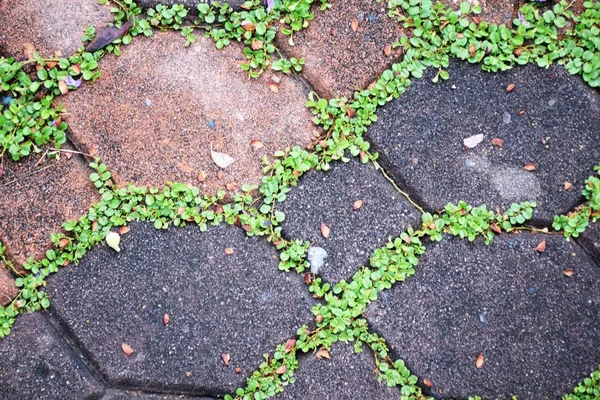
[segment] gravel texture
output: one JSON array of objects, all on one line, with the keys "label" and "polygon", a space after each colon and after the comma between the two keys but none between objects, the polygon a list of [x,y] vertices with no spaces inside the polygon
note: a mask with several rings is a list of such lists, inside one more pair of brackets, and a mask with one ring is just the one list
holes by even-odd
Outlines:
[{"label": "gravel texture", "polygon": [[[119,254],[103,245],[91,250],[78,266],[64,269],[50,279],[47,289],[52,302],[51,311],[105,377],[109,383],[125,389],[201,395],[223,395],[244,384],[245,377],[256,369],[263,359],[262,355],[273,351],[277,345],[294,336],[298,328],[312,321],[311,307],[315,304],[300,276],[278,272],[278,254],[265,239],[247,238],[241,228],[220,226],[203,233],[196,227],[155,230],[150,224],[134,223],[130,232],[122,237]],[[128,356],[122,351],[122,343],[132,346],[134,353]],[[222,357],[225,353],[230,355],[230,366],[225,366]],[[169,314],[169,323],[164,326],[164,314]],[[233,248],[233,254],[225,255],[225,248]],[[238,374],[233,371],[238,366],[243,371]]]},{"label": "gravel texture", "polygon": [[[496,237],[492,245],[486,247],[480,240],[474,243],[445,236],[441,243],[429,245],[417,268],[415,276],[383,293],[378,301],[368,306],[367,317],[372,327],[386,338],[395,356],[404,359],[411,371],[421,379],[429,379],[433,384],[432,393],[442,398],[466,398],[475,394],[485,398],[509,398],[514,394],[520,399],[557,399],[566,393],[600,364],[600,269],[579,246],[555,235],[522,234]],[[533,249],[544,239],[548,246],[543,254]],[[480,370],[476,366],[476,360],[481,353],[485,359]],[[571,277],[563,273],[568,267],[575,272]]]},{"label": "gravel texture", "polygon": [[[508,207],[512,202],[536,201],[538,206],[534,215],[534,221],[550,225],[554,215],[566,213],[581,201],[581,188],[600,158],[600,95],[585,85],[581,79],[570,75],[560,66],[544,70],[532,65],[514,69],[502,74],[489,74],[468,63],[453,63],[450,68],[450,79],[444,83],[432,84],[433,70],[420,80],[416,80],[404,95],[383,107],[378,113],[379,121],[369,128],[368,137],[382,153],[381,161],[397,181],[431,210],[442,209],[447,202],[466,201],[474,205],[485,204],[491,209]],[[472,149],[463,148],[463,139],[477,134],[484,134],[484,141]],[[491,145],[494,138],[503,139],[503,147]],[[531,172],[524,169],[527,163],[533,163],[537,170]],[[511,92],[505,91],[509,84],[516,85]],[[565,181],[573,185],[570,190],[565,190]]]}]

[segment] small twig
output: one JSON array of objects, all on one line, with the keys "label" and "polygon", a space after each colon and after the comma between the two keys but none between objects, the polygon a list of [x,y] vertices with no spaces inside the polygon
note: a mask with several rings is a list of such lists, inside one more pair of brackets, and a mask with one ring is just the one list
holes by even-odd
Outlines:
[{"label": "small twig", "polygon": [[79,154],[87,156],[92,157],[92,155],[87,153],[82,152],[73,150],[61,149],[51,148],[48,150],[53,151],[64,152],[66,153]]},{"label": "small twig", "polygon": [[45,156],[46,156],[50,149],[46,149],[46,150],[41,157],[34,166],[35,167],[36,167],[43,161]]},{"label": "small twig", "polygon": [[47,166],[37,170],[25,175],[14,179],[2,185],[2,187],[6,187],[23,179],[27,178],[45,170],[50,168],[54,166],[53,164]]}]

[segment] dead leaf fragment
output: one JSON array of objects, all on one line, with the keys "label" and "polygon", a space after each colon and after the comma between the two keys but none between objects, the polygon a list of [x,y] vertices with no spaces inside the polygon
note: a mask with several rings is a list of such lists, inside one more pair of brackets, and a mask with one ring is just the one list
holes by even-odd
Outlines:
[{"label": "dead leaf fragment", "polygon": [[222,359],[223,363],[225,366],[229,366],[230,365],[231,355],[228,353],[223,353],[222,355]]},{"label": "dead leaf fragment", "polygon": [[390,45],[388,45],[384,47],[384,53],[386,56],[390,56],[392,52],[392,46]]},{"label": "dead leaf fragment", "polygon": [[129,232],[130,231],[130,227],[126,226],[124,226],[119,229],[119,234],[122,235],[123,235]]},{"label": "dead leaf fragment", "polygon": [[485,135],[481,134],[477,134],[463,139],[463,144],[465,148],[473,148],[483,141]]},{"label": "dead leaf fragment", "polygon": [[532,163],[527,163],[524,165],[524,169],[527,171],[531,172],[536,170],[537,169],[535,165]]},{"label": "dead leaf fragment", "polygon": [[231,182],[230,182],[226,184],[226,189],[229,191],[235,191],[236,187],[235,183]]},{"label": "dead leaf fragment", "polygon": [[492,222],[490,226],[493,231],[499,234],[502,233],[502,232],[499,226],[494,222]]},{"label": "dead leaf fragment", "polygon": [[482,353],[480,353],[477,358],[476,361],[476,367],[477,369],[481,369],[483,366],[484,361],[484,357]]},{"label": "dead leaf fragment", "polygon": [[495,146],[502,147],[503,145],[503,139],[498,138],[494,138],[491,140],[491,144]]},{"label": "dead leaf fragment", "polygon": [[542,253],[543,252],[546,250],[546,240],[542,240],[537,246],[535,249],[535,251]]},{"label": "dead leaf fragment", "polygon": [[23,53],[28,59],[32,59],[35,52],[36,51],[34,45],[31,43],[24,43],[23,45],[24,49]]},{"label": "dead leaf fragment", "polygon": [[359,24],[357,20],[355,18],[351,23],[353,33],[354,31],[355,33],[358,29]]},{"label": "dead leaf fragment", "polygon": [[64,249],[68,244],[70,239],[64,238],[59,241],[59,247],[60,249]]},{"label": "dead leaf fragment", "polygon": [[263,41],[255,40],[251,43],[251,49],[254,50],[260,50],[263,46]]},{"label": "dead leaf fragment", "polygon": [[225,254],[230,255],[234,253],[234,252],[233,248],[225,248],[225,251],[224,249]]},{"label": "dead leaf fragment", "polygon": [[324,317],[323,316],[319,314],[319,315],[316,316],[315,320],[317,323],[321,323],[324,319]]},{"label": "dead leaf fragment", "polygon": [[316,356],[319,359],[324,359],[322,358],[331,359],[329,352],[326,348],[322,347],[321,349],[317,351]]},{"label": "dead leaf fragment", "polygon": [[564,189],[567,191],[569,191],[572,187],[573,186],[571,182],[565,181],[564,184]]},{"label": "dead leaf fragment", "polygon": [[294,339],[288,339],[286,342],[284,350],[284,353],[288,353],[293,349],[296,342],[296,340]]},{"label": "dead leaf fragment", "polygon": [[72,65],[73,72],[77,75],[81,74],[81,68],[79,64],[74,64],[76,65]]},{"label": "dead leaf fragment", "polygon": [[128,356],[132,355],[133,354],[135,350],[129,345],[125,343],[122,343],[122,351]]},{"label": "dead leaf fragment", "polygon": [[425,384],[427,387],[431,387],[433,385],[431,381],[428,379],[427,378],[423,379],[424,386]]},{"label": "dead leaf fragment", "polygon": [[60,91],[62,95],[66,95],[69,91],[67,83],[63,80],[59,80],[58,82],[58,86]]},{"label": "dead leaf fragment", "polygon": [[474,44],[470,44],[469,49],[469,51],[470,57],[474,57],[475,55],[475,50],[476,52],[475,46]]},{"label": "dead leaf fragment", "polygon": [[563,271],[563,274],[569,277],[573,276],[575,273],[573,269],[569,268],[565,268]]},{"label": "dead leaf fragment", "polygon": [[279,375],[280,375],[284,374],[287,370],[287,366],[283,365],[279,367],[278,367],[275,372]]},{"label": "dead leaf fragment", "polygon": [[168,324],[170,320],[170,317],[166,312],[163,316],[163,323],[165,326],[168,325]]},{"label": "dead leaf fragment", "polygon": [[264,147],[264,145],[262,141],[258,139],[251,139],[250,144],[256,150]]},{"label": "dead leaf fragment", "polygon": [[515,84],[513,83],[511,83],[507,86],[506,91],[507,93],[512,92],[514,90],[515,86]]},{"label": "dead leaf fragment", "polygon": [[198,179],[200,182],[204,182],[205,181],[207,176],[205,172],[204,171],[200,171],[199,176],[198,174]]},{"label": "dead leaf fragment", "polygon": [[320,227],[320,228],[322,235],[324,238],[328,238],[330,234],[330,229],[325,223],[321,222]]},{"label": "dead leaf fragment", "polygon": [[242,28],[246,31],[254,31],[256,27],[256,25],[250,21],[246,20],[243,20],[241,24]]},{"label": "dead leaf fragment", "polygon": [[359,210],[362,206],[363,205],[363,201],[361,200],[356,200],[353,205],[353,209],[355,210]]},{"label": "dead leaf fragment", "polygon": [[279,85],[277,83],[270,81],[269,81],[267,85],[272,92],[277,93],[279,92]]},{"label": "dead leaf fragment", "polygon": [[219,152],[214,151],[212,148],[212,144],[210,145],[211,157],[212,159],[220,168],[225,169],[236,161],[235,159],[227,154]]},{"label": "dead leaf fragment", "polygon": [[186,377],[191,377],[192,375],[193,374],[189,371],[186,371],[185,374]]},{"label": "dead leaf fragment", "polygon": [[237,366],[234,370],[234,371],[236,374],[240,374],[242,371],[242,369],[238,367]]},{"label": "dead leaf fragment", "polygon": [[86,46],[86,51],[92,53],[105,47],[111,44],[115,40],[123,36],[133,25],[133,20],[128,20],[127,22],[123,23],[121,27],[117,28],[113,26],[107,26],[103,27],[98,30],[96,35],[92,41]]}]

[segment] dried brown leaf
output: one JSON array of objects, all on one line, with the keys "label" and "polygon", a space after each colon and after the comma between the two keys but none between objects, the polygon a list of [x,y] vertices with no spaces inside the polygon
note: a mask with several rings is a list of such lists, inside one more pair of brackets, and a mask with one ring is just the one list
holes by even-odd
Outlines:
[{"label": "dried brown leaf", "polygon": [[392,52],[392,46],[390,45],[388,45],[384,47],[384,53],[386,56],[390,56]]},{"label": "dried brown leaf", "polygon": [[543,240],[536,246],[535,251],[542,253],[546,250],[546,240]]},{"label": "dried brown leaf", "polygon": [[319,359],[324,359],[322,358],[331,359],[329,352],[326,348],[323,347],[317,351],[316,356]]},{"label": "dried brown leaf", "polygon": [[323,315],[319,315],[321,314],[317,315],[315,319],[316,323],[321,323],[324,319]]},{"label": "dried brown leaf", "polygon": [[32,59],[35,52],[36,51],[34,45],[31,43],[24,43],[23,45],[24,49],[23,53],[28,59]]},{"label": "dried brown leaf", "polygon": [[125,343],[122,343],[121,348],[122,346],[122,351],[128,356],[132,355],[133,354],[135,350],[129,345]]},{"label": "dried brown leaf", "polygon": [[259,50],[263,48],[263,41],[255,40],[251,42],[251,49],[254,50]]},{"label": "dried brown leaf", "polygon": [[130,231],[130,227],[126,226],[121,226],[119,230],[119,234],[123,235],[129,232]]},{"label": "dried brown leaf", "polygon": [[287,366],[286,365],[282,365],[276,369],[275,372],[279,375],[280,375],[284,374],[287,370]]},{"label": "dried brown leaf", "polygon": [[226,248],[225,248],[224,252],[226,253],[224,254],[230,255],[234,253],[234,252],[233,248],[228,248],[230,247]]},{"label": "dried brown leaf", "polygon": [[267,85],[272,92],[277,93],[279,92],[279,85],[277,83],[270,81],[269,81]]},{"label": "dried brown leaf", "polygon": [[201,170],[198,176],[198,180],[201,182],[204,182],[205,181],[207,177],[206,172],[202,171]]},{"label": "dried brown leaf", "polygon": [[564,189],[567,191],[571,190],[573,186],[571,182],[565,181],[564,184]]},{"label": "dried brown leaf", "polygon": [[170,320],[170,317],[166,312],[163,316],[163,323],[165,326],[168,325],[168,324]]},{"label": "dried brown leaf", "polygon": [[500,228],[495,222],[492,222],[490,226],[493,231],[499,234],[502,232]]},{"label": "dried brown leaf", "polygon": [[236,161],[234,158],[229,155],[225,153],[217,152],[212,149],[212,144],[210,145],[211,157],[213,161],[213,162],[221,168],[224,169],[228,167]]},{"label": "dried brown leaf", "polygon": [[480,353],[477,358],[476,361],[476,367],[477,369],[481,369],[483,366],[484,362],[484,358],[483,354]]},{"label": "dried brown leaf", "polygon": [[113,26],[106,26],[101,28],[97,31],[96,35],[92,41],[86,46],[86,51],[92,53],[105,47],[111,44],[112,42],[126,34],[129,29],[133,26],[133,20],[129,20],[123,24],[120,28]]},{"label": "dried brown leaf", "polygon": [[474,44],[470,44],[469,49],[469,51],[470,57],[474,57],[475,55],[476,49]]},{"label": "dried brown leaf", "polygon": [[538,168],[532,163],[527,163],[524,165],[524,169],[527,171],[531,172],[536,170]]},{"label": "dried brown leaf", "polygon": [[264,143],[261,140],[257,139],[251,139],[250,144],[255,150],[259,149],[264,147]]},{"label": "dried brown leaf", "polygon": [[284,353],[288,353],[293,349],[296,342],[296,340],[294,339],[288,339],[286,342],[284,350]]},{"label": "dried brown leaf", "polygon": [[430,387],[433,385],[431,381],[429,379],[425,378],[424,380],[423,378],[423,382],[425,386]]},{"label": "dried brown leaf", "polygon": [[325,223],[321,222],[320,227],[320,228],[322,235],[324,238],[328,238],[330,234],[330,229]]},{"label": "dried brown leaf", "polygon": [[236,374],[240,374],[242,371],[242,369],[238,367],[237,366],[234,370],[234,371]]},{"label": "dried brown leaf", "polygon": [[246,20],[241,23],[242,28],[246,31],[254,31],[256,27],[256,25],[250,21]]},{"label": "dried brown leaf", "polygon": [[81,74],[81,68],[79,64],[74,64],[76,65],[72,65],[73,72],[77,75]]},{"label": "dried brown leaf", "polygon": [[491,144],[495,146],[502,147],[503,145],[503,139],[498,138],[494,138],[491,140]]},{"label": "dried brown leaf", "polygon": [[235,191],[236,189],[236,184],[232,182],[230,182],[226,184],[226,189],[229,191]]},{"label": "dried brown leaf", "polygon": [[507,86],[506,91],[507,93],[512,92],[514,90],[515,86],[515,84],[513,83],[511,83]]},{"label": "dried brown leaf", "polygon": [[563,271],[563,274],[569,277],[575,275],[575,271],[573,269],[569,268],[565,268]]},{"label": "dried brown leaf", "polygon": [[222,355],[222,359],[223,363],[225,366],[229,366],[230,365],[231,355],[228,353],[223,353]]},{"label": "dried brown leaf", "polygon": [[69,239],[65,238],[62,238],[59,242],[59,247],[60,249],[64,249],[68,244],[69,243]]},{"label": "dried brown leaf", "polygon": [[363,205],[363,201],[361,200],[356,200],[353,205],[353,209],[355,210],[359,210]]},{"label": "dried brown leaf", "polygon": [[355,33],[358,29],[359,24],[357,20],[355,18],[351,23],[353,33],[354,31]]},{"label": "dried brown leaf", "polygon": [[63,80],[59,80],[58,83],[58,87],[61,93],[61,94],[66,95],[69,91],[67,83]]}]

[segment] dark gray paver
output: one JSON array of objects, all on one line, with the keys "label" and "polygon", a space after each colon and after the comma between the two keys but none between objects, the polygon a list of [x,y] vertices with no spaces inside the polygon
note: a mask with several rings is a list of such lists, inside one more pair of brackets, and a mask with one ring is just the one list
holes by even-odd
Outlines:
[{"label": "dark gray paver", "polygon": [[[536,200],[539,206],[533,217],[538,221],[549,224],[554,215],[565,213],[580,201],[582,185],[600,159],[600,102],[598,94],[587,87],[580,78],[571,76],[559,65],[546,70],[533,65],[516,68],[506,73],[493,74],[482,72],[479,67],[464,63],[453,63],[449,69],[450,80],[435,85],[431,81],[435,71],[429,71],[422,80],[414,80],[409,90],[398,99],[383,107],[378,113],[379,121],[370,128],[368,137],[382,153],[382,162],[392,175],[431,209],[442,209],[447,202],[467,201],[475,205],[484,203],[493,208],[506,206],[513,202]],[[462,139],[481,133],[486,137],[476,148],[464,150]],[[504,139],[503,150],[490,144],[493,138]],[[523,168],[526,163],[534,163],[537,167],[536,172],[528,172]],[[507,94],[506,89],[510,83],[516,84],[514,90]],[[564,188],[565,180],[574,185],[568,192]],[[510,123],[503,122],[510,113]]]},{"label": "dark gray paver", "polygon": [[21,315],[16,321],[11,334],[0,341],[0,397],[4,400],[44,399],[53,400],[58,399],[71,400],[78,400],[86,398],[98,398],[102,395],[103,389],[98,382],[94,379],[85,366],[74,354],[52,327],[41,313]]},{"label": "dark gray paver", "polygon": [[372,352],[364,346],[362,353],[354,353],[354,345],[338,342],[332,346],[330,353],[331,360],[324,359],[317,359],[315,355],[311,353],[299,357],[299,368],[295,374],[295,382],[287,387],[284,392],[275,397],[281,399],[312,399],[345,400],[349,399],[382,400],[401,399],[399,388],[390,388],[383,382],[378,382],[375,362]]},{"label": "dark gray paver", "polygon": [[[154,7],[159,4],[167,5],[182,4],[184,5],[192,11],[192,13],[197,14],[197,5],[200,3],[206,3],[210,4],[214,1],[190,0],[138,0],[137,4],[143,8],[147,8]],[[219,3],[223,3],[227,2],[233,9],[237,10],[241,9],[241,5],[244,4],[245,0],[229,0],[227,1],[216,1]]]},{"label": "dark gray paver", "polygon": [[181,395],[159,394],[150,394],[137,391],[124,391],[112,389],[107,391],[101,400],[178,400],[182,399],[203,400],[213,400],[216,398],[202,396],[202,397],[191,396]]},{"label": "dark gray paver", "polygon": [[581,236],[576,241],[583,246],[585,250],[589,253],[596,262],[600,265],[600,221],[589,226]]},{"label": "dark gray paver", "polygon": [[[383,293],[379,300],[368,307],[367,317],[373,328],[384,335],[394,350],[394,355],[403,358],[414,374],[433,383],[432,391],[446,398],[465,398],[470,395],[479,395],[483,398],[509,398],[514,394],[520,399],[558,398],[572,389],[578,381],[588,375],[600,361],[600,270],[580,247],[560,236],[525,234],[498,236],[490,246],[447,237],[439,244],[430,245],[417,267],[415,276]],[[545,253],[537,253],[534,249],[543,238],[548,242]],[[476,358],[483,353],[484,363],[481,369],[476,369]],[[563,272],[565,268],[572,268],[576,274],[568,278]]]},{"label": "dark gray paver", "polygon": [[[49,281],[48,290],[52,304],[51,311],[74,336],[83,350],[111,383],[125,389],[204,395],[231,392],[261,363],[263,354],[273,351],[278,344],[295,335],[297,328],[312,321],[311,307],[314,303],[299,276],[278,271],[278,253],[265,239],[247,238],[241,228],[220,226],[203,233],[196,227],[156,230],[149,224],[135,223],[121,241],[121,252],[117,253],[103,245],[90,251],[79,266],[63,269]],[[136,352],[127,357],[121,349],[122,343],[130,345]],[[223,352],[231,355],[230,366],[224,366],[222,359]],[[166,312],[171,317],[167,327],[163,325],[163,316]],[[224,248],[233,248],[233,254],[225,255]],[[233,371],[237,366],[243,371],[238,374]]]},{"label": "dark gray paver", "polygon": [[[281,207],[286,216],[283,226],[283,234],[289,239],[302,239],[310,241],[312,245],[324,248],[328,254],[325,265],[318,273],[330,282],[336,282],[342,279],[349,279],[356,270],[367,263],[372,251],[386,243],[389,236],[395,237],[420,220],[418,212],[385,178],[372,164],[362,164],[353,157],[348,163],[333,162],[329,171],[325,172],[311,171],[302,178],[299,185],[288,194],[287,199]],[[320,230],[322,222],[330,229],[330,235],[326,240]],[[360,209],[354,210],[353,205],[358,199],[364,203]]]}]

